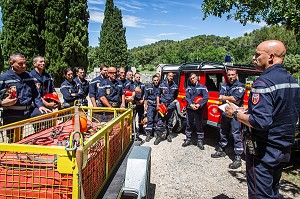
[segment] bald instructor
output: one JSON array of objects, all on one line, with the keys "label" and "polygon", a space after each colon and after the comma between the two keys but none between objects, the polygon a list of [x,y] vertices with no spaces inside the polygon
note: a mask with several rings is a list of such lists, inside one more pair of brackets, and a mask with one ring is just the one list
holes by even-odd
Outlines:
[{"label": "bald instructor", "polygon": [[231,104],[225,108],[226,115],[245,124],[244,136],[246,147],[246,163],[248,194],[248,198],[255,199],[279,198],[279,183],[284,165],[289,162],[291,154],[291,147],[295,139],[294,135],[296,123],[299,116],[299,108],[300,96],[299,86],[293,77],[287,72],[282,64],[286,53],[286,49],[283,43],[277,40],[268,40],[259,44],[253,57],[254,66],[263,72],[252,85],[251,91],[248,104],[248,110],[245,114],[239,111]]}]

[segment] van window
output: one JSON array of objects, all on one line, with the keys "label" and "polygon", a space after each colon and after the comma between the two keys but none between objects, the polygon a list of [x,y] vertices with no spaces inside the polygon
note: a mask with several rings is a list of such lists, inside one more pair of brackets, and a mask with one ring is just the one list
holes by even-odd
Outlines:
[{"label": "van window", "polygon": [[238,80],[243,83],[244,83],[247,90],[250,90],[253,82],[258,78],[257,74],[255,73],[244,73],[238,72]]},{"label": "van window", "polygon": [[206,81],[205,86],[207,87],[208,91],[219,91],[220,89],[220,83],[224,82],[224,78],[223,73],[217,73],[213,74],[206,74]]}]

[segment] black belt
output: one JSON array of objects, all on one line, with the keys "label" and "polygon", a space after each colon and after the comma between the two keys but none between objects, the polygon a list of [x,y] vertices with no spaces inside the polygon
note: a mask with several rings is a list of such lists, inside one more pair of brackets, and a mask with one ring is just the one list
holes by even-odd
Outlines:
[{"label": "black belt", "polygon": [[18,110],[23,111],[28,110],[33,106],[11,106],[7,107],[4,107],[4,109],[13,110]]}]

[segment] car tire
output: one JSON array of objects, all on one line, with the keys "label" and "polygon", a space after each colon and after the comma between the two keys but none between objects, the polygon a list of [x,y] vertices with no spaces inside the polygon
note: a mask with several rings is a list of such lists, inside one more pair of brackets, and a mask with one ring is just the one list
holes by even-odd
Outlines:
[{"label": "car tire", "polygon": [[182,121],[177,112],[178,111],[174,111],[173,122],[172,120],[173,126],[172,131],[176,133],[180,133],[183,129],[184,126]]}]

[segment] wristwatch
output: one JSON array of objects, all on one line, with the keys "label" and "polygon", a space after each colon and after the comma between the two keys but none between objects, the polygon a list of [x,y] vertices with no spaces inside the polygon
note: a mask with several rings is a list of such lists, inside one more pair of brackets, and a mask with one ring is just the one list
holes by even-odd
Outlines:
[{"label": "wristwatch", "polygon": [[238,111],[236,109],[232,114],[233,119],[237,120],[237,115]]}]

